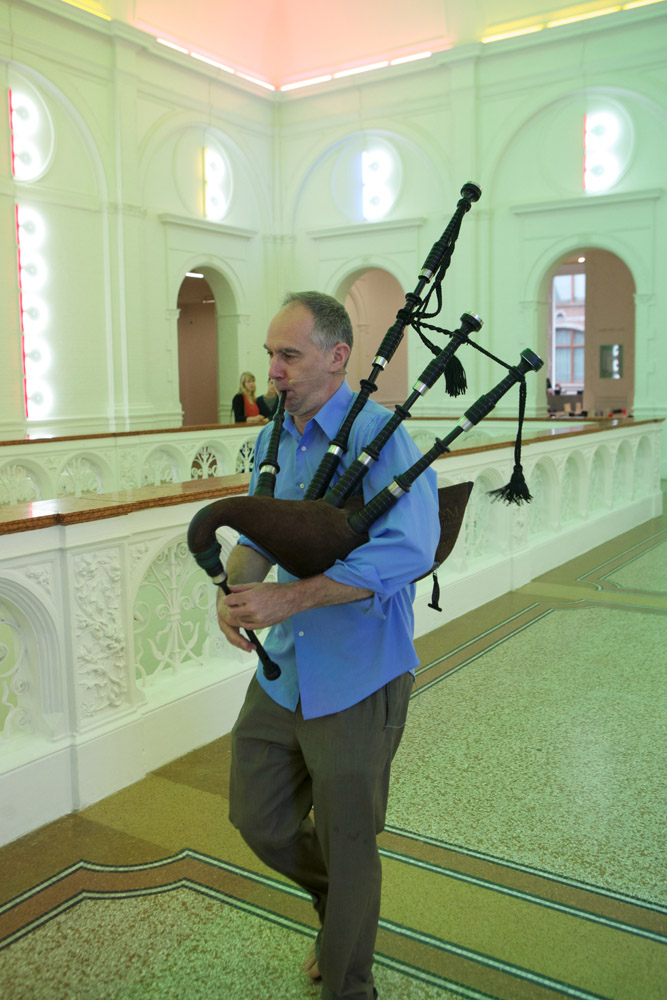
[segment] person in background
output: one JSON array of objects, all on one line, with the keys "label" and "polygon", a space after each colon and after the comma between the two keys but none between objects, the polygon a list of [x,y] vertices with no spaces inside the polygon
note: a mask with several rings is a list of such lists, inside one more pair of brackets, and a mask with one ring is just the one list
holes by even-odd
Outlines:
[{"label": "person in background", "polygon": [[261,397],[256,398],[256,382],[254,374],[247,371],[240,374],[239,390],[232,400],[232,410],[235,423],[264,424],[271,418],[272,414]]},{"label": "person in background", "polygon": [[258,405],[262,400],[272,418],[278,406],[279,396],[272,379],[269,379],[267,385],[267,389],[265,393],[258,398]]}]

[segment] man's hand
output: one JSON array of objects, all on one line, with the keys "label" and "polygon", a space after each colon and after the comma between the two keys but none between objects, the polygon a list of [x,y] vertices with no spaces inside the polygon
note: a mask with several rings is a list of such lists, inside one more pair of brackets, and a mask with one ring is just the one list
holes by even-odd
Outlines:
[{"label": "man's hand", "polygon": [[[232,550],[227,565],[228,578],[235,580],[241,584],[263,580],[270,568],[270,563],[260,554],[248,546],[238,545]],[[246,652],[253,652],[256,648],[245,636],[240,633],[240,623],[234,619],[225,602],[225,594],[219,587],[216,600],[218,623],[221,630],[230,644]]]},{"label": "man's hand", "polygon": [[322,574],[312,577],[285,583],[249,583],[230,586],[231,593],[223,599],[228,612],[226,622],[230,625],[254,630],[281,623],[296,613],[315,608],[357,601],[372,596],[372,591],[339,583]]},{"label": "man's hand", "polygon": [[217,610],[219,627],[231,645],[250,653],[256,648],[239,630],[244,629],[255,630],[280,623],[295,614],[309,609],[358,601],[372,596],[371,590],[349,586],[321,575],[284,583],[262,583],[270,567],[269,562],[252,548],[240,544],[231,553],[227,566],[230,582],[228,596],[219,588],[217,596]]},{"label": "man's hand", "polygon": [[225,602],[226,595],[222,589],[218,588],[216,600],[216,605],[218,624],[220,629],[227,640],[230,644],[246,652],[253,652],[256,648],[245,636],[240,633],[240,626],[233,623],[230,611]]},{"label": "man's hand", "polygon": [[230,586],[231,593],[223,599],[229,614],[228,622],[235,626],[253,630],[273,625],[285,620],[298,610],[297,596],[291,584],[269,583],[262,582]]}]

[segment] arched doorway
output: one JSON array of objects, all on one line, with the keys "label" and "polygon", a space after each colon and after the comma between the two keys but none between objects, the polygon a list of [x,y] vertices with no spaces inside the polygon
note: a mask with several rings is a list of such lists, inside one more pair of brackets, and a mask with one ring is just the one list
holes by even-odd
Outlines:
[{"label": "arched doorway", "polygon": [[[398,310],[404,305],[405,295],[397,279],[389,272],[379,267],[357,271],[348,276],[338,289],[336,297],[345,304],[353,325],[355,345],[347,367],[349,384],[356,390],[361,379],[368,377],[375,356],[386,332],[394,323]],[[378,379],[378,390],[372,395],[375,401],[391,407],[404,401],[407,395],[408,374],[407,369],[407,337],[404,337],[392,361]]]},{"label": "arched doorway", "polygon": [[179,387],[184,426],[232,423],[231,400],[238,387],[239,367],[239,330],[241,318],[238,314],[235,296],[228,280],[219,270],[209,265],[201,265],[187,273],[179,289],[178,300],[179,317],[178,323]]},{"label": "arched doorway", "polygon": [[612,252],[595,248],[581,248],[570,253],[551,270],[548,280],[547,378],[552,386],[547,395],[548,409],[555,414],[605,416],[632,412],[634,397],[635,312],[634,303],[635,284],[628,266]]},{"label": "arched doorway", "polygon": [[183,427],[218,423],[218,351],[215,300],[212,290],[201,270],[196,270],[186,275],[179,289],[177,305],[179,311],[178,327],[179,396],[183,413]]}]

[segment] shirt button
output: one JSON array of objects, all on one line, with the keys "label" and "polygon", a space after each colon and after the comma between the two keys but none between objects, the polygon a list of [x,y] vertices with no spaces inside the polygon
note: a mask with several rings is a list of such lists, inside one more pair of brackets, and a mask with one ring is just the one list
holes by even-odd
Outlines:
[{"label": "shirt button", "polygon": [[299,631],[298,635],[301,637],[305,636],[303,631]]},{"label": "shirt button", "polygon": [[304,483],[300,483],[299,486],[300,489],[304,489],[305,488],[305,484]]},{"label": "shirt button", "polygon": [[307,450],[306,446],[301,446],[301,451],[304,452]]}]

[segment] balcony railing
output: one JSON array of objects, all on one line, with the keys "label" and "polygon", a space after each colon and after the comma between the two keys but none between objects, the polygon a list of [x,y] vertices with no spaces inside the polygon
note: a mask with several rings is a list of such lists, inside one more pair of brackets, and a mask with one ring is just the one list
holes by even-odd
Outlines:
[{"label": "balcony railing", "polygon": [[[138,435],[139,441],[54,442],[23,446],[36,480],[46,492],[77,453],[100,473],[116,471],[124,488],[0,506],[0,800],[11,805],[1,811],[0,843],[8,841],[56,817],[94,801],[144,776],[148,771],[230,730],[256,660],[224,643],[215,621],[214,588],[186,551],[185,530],[197,510],[214,498],[247,490],[248,474],[141,486],[148,460],[159,450],[171,458],[173,475],[193,469],[205,443],[235,471],[239,452],[255,441],[253,429]],[[472,480],[474,487],[459,540],[439,573],[443,614],[429,610],[430,581],[419,582],[415,610],[417,635],[425,633],[662,512],[660,481],[661,421],[607,425],[531,424],[522,456],[533,503],[511,508],[491,500],[488,491],[506,483],[512,470],[513,455],[505,424],[488,421],[468,442],[469,448],[438,459],[435,466],[440,485]],[[408,427],[423,448],[446,432],[445,422],[414,420]],[[225,527],[219,533],[225,559],[237,536]]]}]

